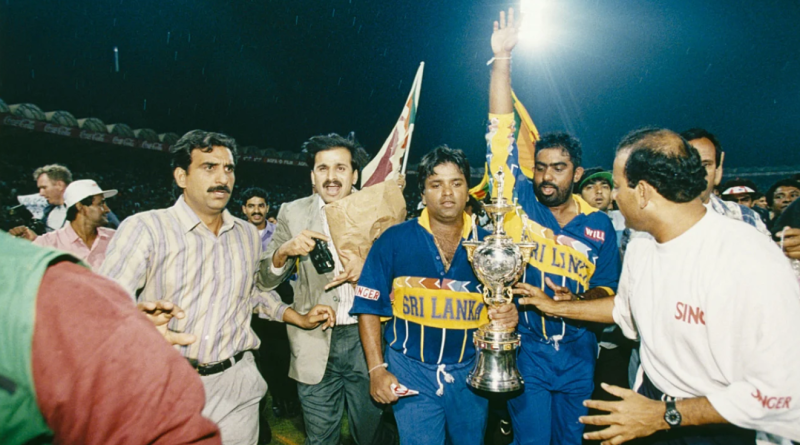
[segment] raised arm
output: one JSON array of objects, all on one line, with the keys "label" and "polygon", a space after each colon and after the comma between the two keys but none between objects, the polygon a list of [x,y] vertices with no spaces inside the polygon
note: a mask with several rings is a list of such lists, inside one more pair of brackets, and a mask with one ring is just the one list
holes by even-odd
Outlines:
[{"label": "raised arm", "polygon": [[491,43],[494,59],[491,72],[490,89],[490,104],[489,111],[493,114],[507,114],[513,112],[513,106],[511,84],[511,54],[518,41],[518,29],[515,23],[514,10],[509,8],[507,16],[504,10],[500,12],[498,21],[494,21],[494,29],[491,39]]}]

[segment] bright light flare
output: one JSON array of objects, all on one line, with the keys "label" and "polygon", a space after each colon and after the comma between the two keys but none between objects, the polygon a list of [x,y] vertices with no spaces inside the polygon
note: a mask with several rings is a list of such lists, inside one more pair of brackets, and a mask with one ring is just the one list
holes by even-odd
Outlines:
[{"label": "bright light flare", "polygon": [[555,39],[557,29],[554,22],[554,0],[520,0],[521,22],[519,28],[519,38],[522,43],[538,48],[542,48]]}]

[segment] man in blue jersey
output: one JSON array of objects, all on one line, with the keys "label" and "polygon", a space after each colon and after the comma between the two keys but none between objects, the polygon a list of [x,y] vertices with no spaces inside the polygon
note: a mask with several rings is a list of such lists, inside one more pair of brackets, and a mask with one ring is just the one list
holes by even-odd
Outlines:
[{"label": "man in blue jersey", "polygon": [[[476,236],[480,238],[487,233],[478,227],[473,232],[471,220],[464,211],[468,196],[469,165],[462,151],[442,146],[425,155],[419,165],[418,177],[424,208],[420,217],[395,226],[385,232],[373,245],[363,268],[351,314],[359,315],[359,330],[369,370],[371,396],[382,404],[395,403],[394,411],[402,444],[482,444],[487,417],[488,401],[469,388],[465,381],[474,361],[473,332],[491,319],[502,326],[511,328],[517,325],[518,313],[512,304],[486,311],[480,284],[474,274],[461,241]],[[385,327],[386,353],[383,357],[380,317],[392,317]],[[406,389],[418,391],[418,395],[403,395]]]},{"label": "man in blue jersey", "polygon": [[[578,299],[594,299],[614,295],[621,270],[615,231],[608,216],[590,206],[580,196],[571,194],[572,186],[581,179],[581,146],[577,139],[563,133],[544,134],[535,144],[535,162],[531,179],[521,171],[515,133],[510,71],[512,51],[517,42],[517,28],[510,8],[507,19],[503,11],[494,26],[491,42],[494,55],[490,83],[490,123],[487,138],[489,154],[487,158],[491,172],[502,169],[508,178],[504,192],[507,199],[516,199],[521,209],[515,220],[506,222],[511,237],[524,239],[537,244],[523,281],[542,290],[553,299],[554,293],[549,285],[568,288]],[[509,401],[515,444],[580,444],[583,426],[576,421],[588,411],[581,403],[592,395],[597,345],[596,335],[579,322],[548,316],[530,307],[522,308],[519,324],[522,342],[517,362],[525,383],[523,394]]]}]

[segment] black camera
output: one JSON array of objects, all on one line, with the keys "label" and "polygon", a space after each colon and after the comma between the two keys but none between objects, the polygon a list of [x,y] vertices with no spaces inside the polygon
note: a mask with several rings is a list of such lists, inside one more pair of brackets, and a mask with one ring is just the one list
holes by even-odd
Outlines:
[{"label": "black camera", "polygon": [[35,219],[29,210],[23,205],[18,205],[4,209],[0,218],[0,230],[8,231],[18,226],[26,226],[33,230],[37,235],[46,232],[42,221]]},{"label": "black camera", "polygon": [[313,250],[309,254],[311,261],[315,268],[318,274],[323,274],[334,271],[335,264],[331,253],[325,241],[319,239],[315,239],[316,244]]}]

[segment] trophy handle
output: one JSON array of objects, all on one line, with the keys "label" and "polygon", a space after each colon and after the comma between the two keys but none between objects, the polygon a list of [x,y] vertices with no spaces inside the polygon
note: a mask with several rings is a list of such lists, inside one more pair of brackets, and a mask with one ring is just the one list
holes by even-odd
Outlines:
[{"label": "trophy handle", "polygon": [[503,299],[504,299],[506,304],[509,304],[513,302],[513,287],[509,287],[504,290],[504,294]]}]

